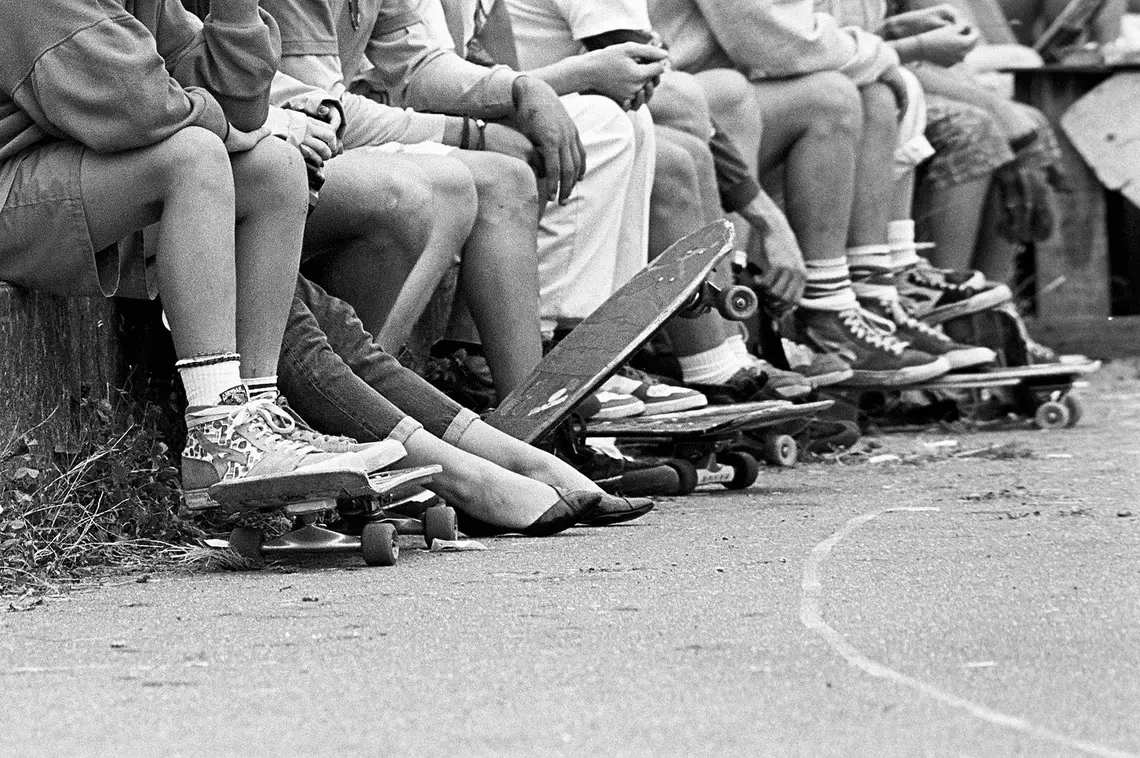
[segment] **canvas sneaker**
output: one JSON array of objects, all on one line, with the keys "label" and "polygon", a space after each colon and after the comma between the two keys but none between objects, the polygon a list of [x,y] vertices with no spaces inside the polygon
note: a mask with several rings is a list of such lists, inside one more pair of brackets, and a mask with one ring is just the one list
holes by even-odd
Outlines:
[{"label": "canvas sneaker", "polygon": [[785,356],[791,369],[805,378],[815,388],[837,384],[852,378],[854,371],[844,360],[835,354],[817,352],[808,346],[781,337]]},{"label": "canvas sneaker", "polygon": [[986,310],[1012,300],[1012,293],[1008,286],[988,281],[980,272],[938,269],[922,258],[920,263],[901,272],[896,278],[895,285],[909,312],[920,320],[932,325],[941,323],[954,318]]},{"label": "canvas sneaker", "polygon": [[895,336],[907,342],[915,349],[937,356],[945,358],[953,370],[993,363],[997,356],[994,351],[984,347],[967,345],[957,342],[946,335],[940,328],[923,323],[910,314],[900,301],[887,298],[867,298],[859,297],[860,305],[867,311],[890,321],[895,325]]},{"label": "canvas sneaker", "polygon": [[913,348],[895,336],[893,323],[857,307],[836,311],[819,310],[800,307],[796,314],[798,333],[815,350],[840,356],[853,370],[853,376],[843,383],[854,386],[880,385],[895,386],[923,382],[946,373],[951,369],[947,360]]},{"label": "canvas sneaker", "polygon": [[587,397],[574,410],[585,419],[612,420],[642,415],[645,411],[645,404],[640,400],[627,394],[608,391],[603,389]]},{"label": "canvas sneaker", "polygon": [[186,416],[187,436],[182,456],[182,484],[187,508],[198,510],[217,507],[217,503],[208,496],[208,489],[218,483],[246,477],[285,477],[300,470],[311,471],[319,468],[338,471],[349,470],[367,474],[366,462],[358,452],[329,453],[279,432],[281,409],[271,399],[264,398],[237,403],[188,409]]}]

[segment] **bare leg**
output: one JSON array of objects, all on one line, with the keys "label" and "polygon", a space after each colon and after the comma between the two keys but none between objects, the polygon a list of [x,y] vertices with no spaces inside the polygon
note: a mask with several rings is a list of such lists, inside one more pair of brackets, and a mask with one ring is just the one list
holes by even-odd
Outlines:
[{"label": "bare leg", "polygon": [[96,250],[111,245],[130,233],[161,221],[156,250],[159,286],[179,358],[236,350],[236,296],[234,250],[234,191],[229,159],[221,140],[206,130],[191,126],[154,146],[106,156],[89,151],[83,157],[82,180],[89,230]]},{"label": "bare leg", "polygon": [[863,106],[863,135],[855,166],[855,190],[848,239],[848,246],[881,244],[885,242],[893,194],[894,153],[898,142],[897,109],[895,97],[887,86],[880,83],[874,83],[859,89]]},{"label": "bare leg", "polygon": [[454,161],[441,157],[426,165],[425,156],[395,155],[360,147],[329,162],[320,201],[306,228],[305,249],[316,256],[305,269],[331,293],[353,304],[364,323],[382,345],[394,353],[402,347],[436,287],[455,260],[475,221],[476,199],[468,172]]},{"label": "bare leg", "polygon": [[460,151],[454,156],[471,171],[478,199],[478,213],[464,249],[464,264],[461,269],[460,288],[481,337],[485,355],[499,395],[503,397],[521,383],[541,359],[541,340],[538,317],[538,282],[536,210],[539,206],[533,172],[524,162],[493,153]]},{"label": "bare leg", "polygon": [[1013,286],[1015,277],[1017,258],[1022,248],[1020,244],[1007,240],[997,232],[997,224],[1003,209],[1000,194],[993,184],[986,198],[976,250],[971,263],[973,268],[980,270],[988,280]]},{"label": "bare leg", "polygon": [[915,218],[922,239],[928,239],[936,244],[930,255],[931,262],[937,267],[964,271],[970,267],[981,228],[983,210],[991,181],[990,175],[962,183],[938,186],[918,195]]},{"label": "bare leg", "polygon": [[236,228],[235,247],[236,251],[237,325],[236,340],[243,378],[275,375],[282,338],[296,280],[308,200],[305,166],[299,151],[282,141],[270,138],[263,140],[250,151],[231,156],[235,186]]},{"label": "bare leg", "polygon": [[832,259],[844,257],[853,195],[856,148],[861,139],[861,105],[857,89],[841,74],[829,72],[785,81],[755,83],[760,119],[764,125],[759,158],[760,172],[767,172],[781,164],[785,166],[786,202],[788,219],[799,240],[806,261]]},{"label": "bare leg", "polygon": [[597,484],[562,460],[533,446],[520,441],[481,421],[474,421],[458,441],[458,447],[517,474],[554,486],[572,490],[587,490],[596,491],[600,489]]}]

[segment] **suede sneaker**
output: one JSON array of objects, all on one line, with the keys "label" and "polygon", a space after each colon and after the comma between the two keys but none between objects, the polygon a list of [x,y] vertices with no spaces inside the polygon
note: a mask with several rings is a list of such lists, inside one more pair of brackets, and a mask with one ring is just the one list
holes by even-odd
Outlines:
[{"label": "suede sneaker", "polygon": [[857,307],[836,311],[819,310],[800,307],[796,314],[798,332],[815,350],[839,355],[853,370],[853,376],[843,383],[853,386],[883,385],[894,386],[916,383],[929,380],[947,373],[950,367],[945,358],[935,356],[912,348],[893,334],[894,324]]},{"label": "suede sneaker", "polygon": [[237,404],[226,404],[188,409],[186,416],[187,435],[181,461],[184,499],[189,510],[199,510],[217,507],[217,503],[207,494],[210,487],[221,482],[244,478],[286,479],[299,472],[334,471],[351,471],[367,475],[366,464],[358,452],[326,453],[305,442],[293,439],[278,431],[280,409],[271,399],[259,399]]},{"label": "suede sneaker", "polygon": [[972,271],[961,272],[936,268],[924,259],[920,263],[900,273],[895,282],[897,289],[909,312],[920,320],[932,325],[941,323],[950,319],[993,308],[1012,299],[1012,293],[1008,286],[987,281],[980,272]]},{"label": "suede sneaker", "polygon": [[630,395],[602,389],[587,397],[574,409],[583,419],[612,420],[642,415],[646,408],[642,401]]},{"label": "suede sneaker", "polygon": [[966,345],[953,340],[937,327],[928,325],[914,318],[899,301],[885,298],[865,298],[859,297],[860,305],[867,311],[890,321],[895,325],[895,336],[907,342],[916,349],[933,355],[945,358],[952,370],[993,363],[997,356],[994,351],[984,347]]},{"label": "suede sneaker", "polygon": [[781,337],[785,356],[792,370],[804,377],[815,389],[844,382],[852,377],[854,372],[848,364],[837,355],[817,352],[808,346]]},{"label": "suede sneaker", "polygon": [[767,387],[782,399],[791,399],[803,397],[811,393],[814,385],[799,371],[779,369],[765,359],[749,354],[748,358],[754,372],[764,374],[767,378]]}]

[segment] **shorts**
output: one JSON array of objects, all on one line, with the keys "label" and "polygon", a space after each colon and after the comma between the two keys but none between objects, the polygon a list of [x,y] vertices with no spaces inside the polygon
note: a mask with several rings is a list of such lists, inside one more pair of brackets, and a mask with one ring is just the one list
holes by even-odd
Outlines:
[{"label": "shorts", "polygon": [[936,152],[925,168],[923,185],[932,188],[956,185],[989,176],[996,169],[1014,160],[1014,154],[992,115],[984,109],[940,96],[927,95],[927,124],[926,135]]},{"label": "shorts", "polygon": [[98,251],[94,250],[87,222],[81,184],[81,172],[85,147],[71,141],[57,141],[35,146],[0,164],[0,178],[12,177],[11,189],[0,211],[0,279],[20,286],[66,296],[119,295],[141,297],[150,293],[141,237]]}]

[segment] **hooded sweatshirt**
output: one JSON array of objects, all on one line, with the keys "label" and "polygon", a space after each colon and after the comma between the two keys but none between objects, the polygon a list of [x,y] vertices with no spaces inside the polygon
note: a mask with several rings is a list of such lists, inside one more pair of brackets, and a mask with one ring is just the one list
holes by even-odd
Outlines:
[{"label": "hooded sweatshirt", "polygon": [[280,54],[279,34],[271,17],[259,11],[256,0],[229,0],[214,3],[215,8],[204,24],[175,0],[0,0],[0,165],[0,207],[9,194],[16,170],[13,155],[50,139],[74,140],[97,152],[110,153],[152,145],[191,125],[205,128],[225,139],[230,125],[250,132],[265,123],[269,102],[269,88]]}]

